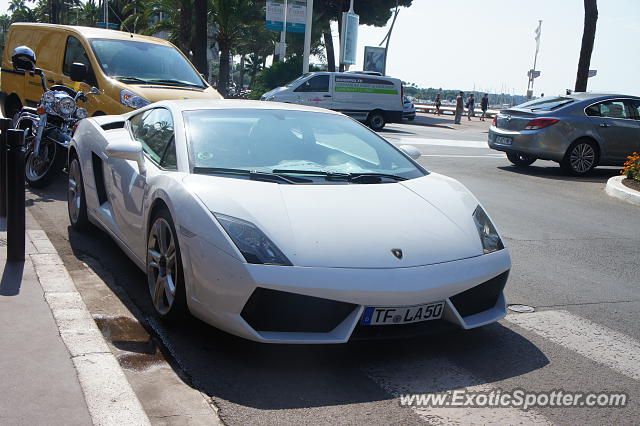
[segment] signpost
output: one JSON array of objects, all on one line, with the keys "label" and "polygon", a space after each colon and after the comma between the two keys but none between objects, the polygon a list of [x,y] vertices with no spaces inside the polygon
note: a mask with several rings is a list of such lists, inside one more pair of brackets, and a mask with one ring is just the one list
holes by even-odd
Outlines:
[{"label": "signpost", "polygon": [[284,59],[286,52],[286,32],[305,33],[306,23],[306,13],[307,9],[306,0],[286,0],[282,1],[266,1],[266,8],[265,25],[267,29],[281,32],[280,42],[276,46],[276,50],[275,54],[279,56],[280,59]]},{"label": "signpost", "polygon": [[353,10],[353,0],[351,1],[350,11],[342,14],[342,29],[341,33],[342,37],[341,41],[340,58],[340,63],[348,66],[356,63],[358,29],[359,23],[359,15],[355,14]]}]

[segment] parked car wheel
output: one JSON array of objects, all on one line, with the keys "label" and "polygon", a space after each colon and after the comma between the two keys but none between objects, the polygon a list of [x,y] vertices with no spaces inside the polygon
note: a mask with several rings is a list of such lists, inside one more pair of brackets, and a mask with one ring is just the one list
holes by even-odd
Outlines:
[{"label": "parked car wheel", "polygon": [[73,228],[78,231],[86,230],[90,224],[87,213],[86,201],[84,191],[83,180],[79,162],[77,158],[73,158],[69,166],[68,183],[68,189],[67,194],[68,200],[68,211],[70,222]]},{"label": "parked car wheel", "polygon": [[517,167],[526,167],[532,164],[536,161],[536,158],[529,156],[525,154],[519,153],[508,152],[506,154],[509,161],[513,163]]},{"label": "parked car wheel", "polygon": [[562,169],[569,174],[576,176],[583,176],[588,174],[597,166],[599,158],[599,153],[596,143],[588,139],[578,139],[570,146],[560,164]]},{"label": "parked car wheel", "polygon": [[158,211],[153,220],[148,234],[147,253],[147,280],[152,303],[156,312],[160,318],[169,322],[176,322],[186,319],[188,311],[186,301],[184,282],[179,244],[173,221],[169,212],[165,207]]},{"label": "parked car wheel", "polygon": [[381,111],[375,111],[371,113],[370,113],[367,121],[370,128],[377,131],[377,130],[381,130],[385,125],[386,124],[384,116]]}]

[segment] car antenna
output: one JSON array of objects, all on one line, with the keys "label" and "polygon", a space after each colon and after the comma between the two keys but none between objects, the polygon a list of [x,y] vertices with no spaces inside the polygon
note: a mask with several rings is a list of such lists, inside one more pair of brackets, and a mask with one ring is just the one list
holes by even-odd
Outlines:
[{"label": "car antenna", "polygon": [[123,26],[125,28],[126,32],[128,32],[130,33],[130,37],[133,38],[133,34],[124,23],[120,18],[118,14],[111,6],[112,5],[108,5],[109,9],[111,9],[111,10],[119,21],[120,21],[122,27]]}]

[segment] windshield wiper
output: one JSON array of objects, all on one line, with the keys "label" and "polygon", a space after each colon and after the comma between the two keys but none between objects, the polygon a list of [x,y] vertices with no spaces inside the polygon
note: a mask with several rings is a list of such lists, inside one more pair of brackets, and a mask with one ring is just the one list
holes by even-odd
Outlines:
[{"label": "windshield wiper", "polygon": [[274,169],[272,172],[275,174],[305,174],[310,175],[323,176],[329,179],[338,179],[345,180],[356,183],[362,181],[377,179],[377,181],[384,178],[391,179],[397,181],[403,181],[408,179],[400,176],[389,174],[371,172],[353,173],[344,173],[336,172],[299,170]]},{"label": "windshield wiper", "polygon": [[350,181],[352,182],[363,181],[369,179],[381,179],[385,178],[397,181],[403,181],[408,179],[401,176],[391,174],[377,173],[372,173],[366,172],[364,173],[350,173]]},{"label": "windshield wiper", "polygon": [[248,170],[242,169],[224,168],[194,167],[193,173],[198,174],[224,174],[246,176],[253,180],[276,182],[280,182],[289,184],[304,183],[312,182],[312,180],[296,177],[287,177],[272,173]]},{"label": "windshield wiper", "polygon": [[146,80],[151,83],[181,86],[204,88],[204,86],[189,82],[179,80],[171,79],[148,79],[150,80]]},{"label": "windshield wiper", "polygon": [[123,76],[112,76],[111,78],[115,79],[119,81],[126,81],[140,83],[146,84],[149,82],[148,81],[137,77]]}]

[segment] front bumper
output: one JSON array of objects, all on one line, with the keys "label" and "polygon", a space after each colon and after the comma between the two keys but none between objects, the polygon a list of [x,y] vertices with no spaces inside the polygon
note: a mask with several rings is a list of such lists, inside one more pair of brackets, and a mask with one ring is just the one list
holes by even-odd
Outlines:
[{"label": "front bumper", "polygon": [[[407,327],[394,325],[374,326],[360,326],[360,320],[365,307],[399,307],[441,301],[446,302],[441,320],[428,321],[412,327],[427,332],[444,324],[461,329],[475,328],[501,319],[506,313],[506,303],[502,289],[511,266],[509,254],[506,249],[493,253],[461,260],[431,265],[403,268],[375,268],[365,269],[347,268],[293,267],[247,264],[240,262],[211,246],[209,251],[189,251],[185,274],[189,306],[194,315],[214,326],[232,334],[255,341],[274,343],[344,343],[353,338],[365,338],[377,328],[387,337],[402,333]],[[477,288],[492,281],[491,291],[479,293],[469,289]],[[483,298],[483,302],[470,307],[469,300]],[[266,315],[273,316],[266,321],[260,319]],[[456,296],[466,292],[470,297]],[[210,253],[206,257],[198,253]],[[289,322],[281,320],[288,317]]]},{"label": "front bumper", "polygon": [[[516,131],[503,129],[491,126],[489,130],[488,139],[488,144],[491,149],[506,152],[523,153],[539,159],[557,161],[562,161],[569,144],[568,140],[559,127],[551,126],[543,129],[535,130],[526,130]],[[496,143],[496,136],[508,137],[513,142],[509,145]]]}]

